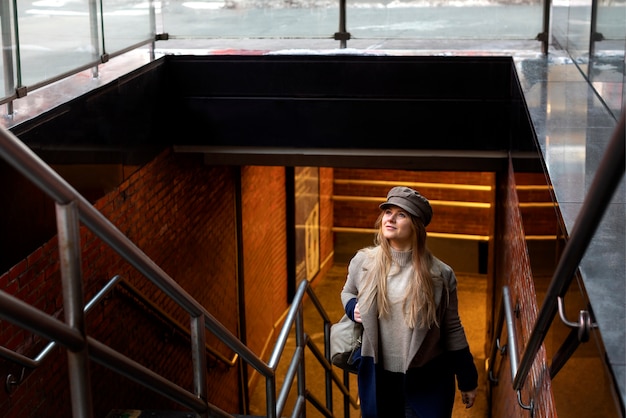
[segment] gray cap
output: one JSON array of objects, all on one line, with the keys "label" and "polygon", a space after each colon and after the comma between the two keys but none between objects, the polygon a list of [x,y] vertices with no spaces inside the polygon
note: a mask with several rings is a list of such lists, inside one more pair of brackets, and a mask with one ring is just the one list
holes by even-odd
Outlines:
[{"label": "gray cap", "polygon": [[387,201],[378,206],[383,209],[391,205],[399,207],[403,209],[412,215],[420,218],[425,226],[429,224],[432,218],[433,213],[432,208],[428,200],[417,191],[407,187],[398,186],[400,187],[394,187],[387,193]]}]

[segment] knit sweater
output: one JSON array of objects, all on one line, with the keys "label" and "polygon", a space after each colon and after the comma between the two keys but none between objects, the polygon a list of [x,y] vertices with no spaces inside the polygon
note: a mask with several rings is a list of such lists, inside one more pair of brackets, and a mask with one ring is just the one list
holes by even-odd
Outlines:
[{"label": "knit sweater", "polygon": [[412,266],[412,251],[401,252],[392,249],[392,255],[393,263],[387,279],[387,293],[390,304],[388,313],[379,319],[379,328],[383,358],[384,369],[393,372],[404,372],[409,368],[406,360],[409,355],[409,350],[412,331],[405,322],[406,296],[406,290],[413,275],[414,270]]}]

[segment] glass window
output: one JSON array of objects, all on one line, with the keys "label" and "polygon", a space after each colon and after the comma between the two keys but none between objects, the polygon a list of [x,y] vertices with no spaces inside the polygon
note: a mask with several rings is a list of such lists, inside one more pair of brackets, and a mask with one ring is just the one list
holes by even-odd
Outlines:
[{"label": "glass window", "polygon": [[93,44],[92,37],[89,5],[88,1],[43,0],[36,1],[28,0],[18,0],[17,6],[20,52],[20,62],[22,74],[22,85],[28,86],[39,83],[93,62],[99,57],[98,46]]},{"label": "glass window", "polygon": [[114,53],[125,49],[136,44],[149,40],[154,39],[153,31],[151,23],[150,2],[141,0],[124,0],[111,2],[103,1],[103,20],[105,52],[110,53]]},{"label": "glass window", "polygon": [[313,4],[297,1],[274,2],[266,0],[256,2],[252,1],[213,0],[203,1],[191,1],[171,0],[164,3],[163,10],[163,28],[170,36],[183,37],[253,38],[258,37],[319,37],[330,38],[337,31],[339,19],[338,6],[336,2]]},{"label": "glass window", "polygon": [[352,36],[360,38],[370,37],[378,38],[441,39],[496,39],[500,40],[513,39],[534,39],[542,30],[542,6],[540,2],[521,5],[466,1],[387,1],[362,0],[349,2],[347,14],[347,27]]}]

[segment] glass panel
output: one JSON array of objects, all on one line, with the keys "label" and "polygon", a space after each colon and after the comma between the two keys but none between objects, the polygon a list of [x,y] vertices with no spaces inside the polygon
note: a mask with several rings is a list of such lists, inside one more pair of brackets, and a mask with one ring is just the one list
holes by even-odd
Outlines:
[{"label": "glass panel", "polygon": [[338,31],[339,20],[338,3],[332,2],[319,7],[312,7],[308,4],[300,4],[296,1],[287,1],[278,3],[266,1],[250,2],[234,2],[230,0],[189,1],[177,0],[170,0],[163,8],[163,28],[170,36],[183,37],[219,37],[223,38],[272,37],[315,37],[332,38],[333,34]]},{"label": "glass panel", "polygon": [[576,2],[564,0],[553,1],[552,24],[552,32],[557,43],[567,50],[575,62],[589,79],[594,88],[604,101],[616,120],[619,116],[626,98],[623,86],[624,78],[624,57],[626,34],[626,5],[623,1],[605,0],[582,2]]},{"label": "glass panel", "polygon": [[[553,393],[559,418],[599,417],[606,418],[622,418],[614,383],[606,365],[605,350],[599,330],[595,329],[591,333],[589,341],[581,343],[552,380]],[[581,280],[573,282],[564,299],[564,303],[567,321],[578,322],[580,310],[589,310],[589,303]],[[577,335],[577,330],[567,327],[557,315],[546,337],[545,343],[548,359],[552,359],[552,367],[555,363],[555,356],[570,334]]]},{"label": "glass panel", "polygon": [[589,47],[590,43],[591,17],[592,12],[591,1],[587,2],[571,2],[567,10],[567,49],[574,60],[578,62],[584,67],[588,60]]},{"label": "glass panel", "polygon": [[[534,39],[542,29],[542,6],[540,2],[522,5],[470,6],[469,3],[458,5],[425,4],[412,2],[378,2],[369,0],[347,1],[347,29],[353,37],[372,38],[455,39]],[[331,37],[339,28],[339,4],[335,2],[310,4],[303,2],[291,2],[277,3],[266,1],[255,3],[218,0],[192,1],[174,0],[167,3],[163,8],[164,31],[175,37],[192,36],[233,37]]]},{"label": "glass panel", "polygon": [[115,2],[103,1],[103,19],[105,44],[105,52],[112,53],[122,50],[141,42],[154,39],[149,8],[150,2],[143,0],[124,0]]},{"label": "glass panel", "polygon": [[320,218],[319,187],[319,168],[315,167],[295,167],[295,197],[296,273],[296,284],[305,279],[311,280],[318,273],[320,265]]},{"label": "glass panel", "polygon": [[13,29],[12,20],[13,12],[12,3],[7,1],[2,1],[0,4],[0,39],[2,50],[0,57],[0,98],[4,98],[14,93],[15,85],[15,72],[14,68],[15,58],[15,50],[13,36]]},{"label": "glass panel", "polygon": [[100,54],[96,46],[92,44],[91,33],[89,4],[87,0],[72,1],[56,0],[18,0],[17,6],[20,50],[20,59],[22,75],[22,85],[28,86],[57,77],[59,75],[95,61]]},{"label": "glass panel", "polygon": [[480,1],[480,6],[474,6],[475,2],[431,2],[387,1],[383,3],[362,1],[358,3],[349,2],[347,13],[347,30],[355,37],[433,39],[534,39],[542,30],[542,7],[540,2],[524,5],[486,5]]},{"label": "glass panel", "polygon": [[626,35],[626,3],[607,0],[603,0],[598,3],[596,33],[592,36],[593,42],[592,47],[593,51],[589,71],[590,80],[594,87],[603,98],[613,115],[618,118],[621,111],[623,100],[624,60],[624,51]]},{"label": "glass panel", "polygon": [[7,86],[5,86],[5,78],[4,73],[5,75],[4,67],[5,63],[4,59],[3,54],[0,54],[0,68],[4,69],[0,72],[0,98],[3,98],[8,96],[7,91]]}]

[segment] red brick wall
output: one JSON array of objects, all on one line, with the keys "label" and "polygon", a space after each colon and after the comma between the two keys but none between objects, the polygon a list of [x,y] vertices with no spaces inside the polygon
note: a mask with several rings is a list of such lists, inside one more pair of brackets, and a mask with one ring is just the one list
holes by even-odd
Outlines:
[{"label": "red brick wall", "polygon": [[[491,207],[448,206],[442,202],[451,201],[492,204],[494,194],[492,188],[494,174],[486,172],[424,172],[400,170],[335,169],[335,186],[334,193],[336,197],[350,196],[355,197],[368,197],[373,199],[366,201],[337,199],[335,202],[334,223],[336,227],[357,228],[372,228],[379,213],[378,205],[384,201],[390,188],[397,185],[407,185],[416,189],[430,200],[434,214],[432,222],[427,228],[428,232],[456,233],[489,236],[491,229]],[[440,186],[437,184],[454,184],[482,186],[480,190],[468,190],[452,189]],[[363,185],[353,182],[353,180],[364,181]],[[423,185],[413,183],[431,183]]]},{"label": "red brick wall", "polygon": [[[234,174],[229,168],[204,166],[200,156],[176,155],[166,152],[132,175],[113,192],[98,201],[95,206],[191,295],[233,333],[237,334],[236,237],[234,194]],[[185,336],[160,323],[141,305],[130,303],[124,291],[117,291],[87,315],[87,330],[92,336],[188,389],[193,387],[189,342]],[[0,390],[0,409],[5,417],[48,417],[71,416],[65,351],[57,348],[38,369],[26,373],[24,382],[10,395]],[[62,318],[62,305],[56,239],[53,239],[0,277],[0,287],[50,314]],[[159,290],[92,234],[81,228],[82,264],[87,301],[113,276],[119,273],[171,316],[188,328],[189,318]],[[114,408],[148,408],[153,409],[173,407],[172,402],[148,391],[139,389],[130,381],[92,363],[91,368],[95,416],[103,416]],[[208,390],[212,402],[227,410],[235,411],[239,407],[237,368],[229,369],[209,358]],[[48,342],[3,321],[0,337],[2,345],[31,357],[35,357]],[[0,374],[5,376],[9,373],[19,376],[20,368],[7,361],[1,361]],[[228,358],[233,355],[226,348],[217,346]],[[209,345],[214,343],[214,337],[208,336]]]},{"label": "red brick wall", "polygon": [[281,167],[249,167],[242,167],[242,218],[245,294],[245,304],[247,323],[247,339],[249,348],[260,355],[263,351],[268,336],[272,335],[275,325],[287,307],[287,244],[285,190],[285,169]]},{"label": "red brick wall", "polygon": [[[234,334],[238,333],[237,235],[235,197],[237,176],[241,175],[243,277],[247,333],[245,337],[251,349],[259,355],[268,354],[279,327],[278,322],[288,307],[287,294],[285,171],[284,167],[242,167],[240,172],[236,168],[204,166],[200,156],[173,154],[167,151],[132,175],[112,192],[96,202],[95,207]],[[87,316],[87,329],[89,334],[188,389],[193,386],[189,344],[186,336],[159,322],[144,305],[136,303],[126,291],[119,287],[111,297],[93,309]],[[37,370],[26,373],[24,382],[10,395],[0,391],[0,407],[4,417],[54,417],[71,415],[65,352],[58,348]],[[54,238],[0,277],[0,288],[53,315],[62,318],[62,298],[56,238]],[[158,289],[85,228],[81,228],[82,263],[87,301],[115,275],[120,274],[148,298],[186,328],[189,324],[189,316]],[[103,416],[114,408],[143,409],[178,408],[171,402],[96,364],[91,364],[95,416]],[[228,411],[238,412],[239,375],[236,368],[230,369],[209,356],[208,392],[210,401]],[[332,236],[332,169],[320,168],[320,275],[332,266],[333,241]],[[36,356],[48,342],[4,321],[0,335],[1,345],[32,357]],[[234,354],[208,333],[206,342],[228,358]],[[19,376],[20,368],[7,361],[0,361],[0,372]]]},{"label": "red brick wall", "polygon": [[550,188],[546,183],[546,178],[544,173],[515,173],[515,179],[518,198],[520,203],[521,215],[524,222],[524,231],[526,235],[534,236],[560,235],[560,231],[557,228],[558,223],[556,219],[557,215],[555,207],[552,203],[553,200]]},{"label": "red brick wall", "polygon": [[[509,286],[512,306],[518,307],[519,311],[514,320],[519,360],[527,343],[537,316],[538,308],[532,273],[525,242],[514,175],[511,168],[507,176],[503,176],[499,190],[500,194],[498,210],[500,222],[497,229],[496,266],[495,301],[499,303],[503,286]],[[551,381],[544,347],[542,346],[533,365],[530,373],[521,392],[521,399],[527,406],[533,399],[534,405],[534,418],[556,418],[557,414],[551,390]],[[498,384],[491,387],[492,417],[527,417],[530,413],[519,406],[516,393],[512,390],[512,377],[510,371],[510,355],[502,357],[498,354],[496,359],[492,360],[496,366],[494,375],[498,380]],[[506,322],[500,337],[503,344],[507,342],[506,333]]]},{"label": "red brick wall", "polygon": [[[288,286],[287,253],[285,167],[267,167],[249,166],[242,168],[242,203],[245,291],[245,301],[248,347],[267,361],[283,322],[283,316],[289,306],[287,290]],[[316,278],[324,275],[332,265],[333,242],[332,223],[333,204],[332,199],[333,184],[332,180],[333,170],[329,168],[319,168],[320,192],[320,271]],[[263,383],[253,370],[249,368],[251,388]]]}]

